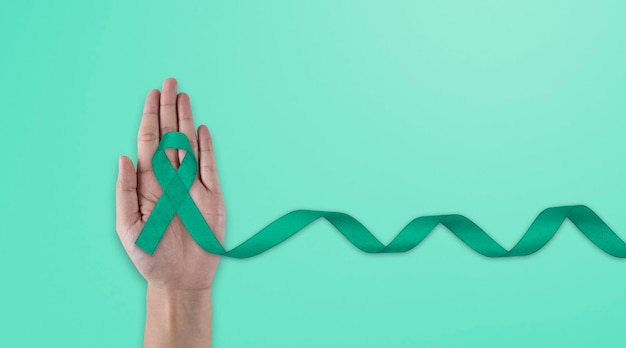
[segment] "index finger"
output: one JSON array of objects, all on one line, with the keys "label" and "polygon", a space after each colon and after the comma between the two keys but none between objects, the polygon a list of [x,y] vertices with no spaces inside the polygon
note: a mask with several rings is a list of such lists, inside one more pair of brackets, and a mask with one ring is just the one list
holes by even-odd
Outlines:
[{"label": "index finger", "polygon": [[159,109],[160,91],[157,89],[153,89],[147,94],[137,139],[138,158],[137,171],[137,175],[140,176],[152,172],[152,166],[151,161],[159,143]]}]

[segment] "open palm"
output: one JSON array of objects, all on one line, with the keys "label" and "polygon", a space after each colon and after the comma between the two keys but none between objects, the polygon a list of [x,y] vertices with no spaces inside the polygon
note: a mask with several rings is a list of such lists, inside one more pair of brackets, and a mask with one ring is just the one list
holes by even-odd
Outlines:
[{"label": "open palm", "polygon": [[[151,285],[161,288],[181,290],[207,289],[211,287],[219,259],[218,255],[209,253],[203,249],[194,241],[179,217],[175,215],[153,255],[147,254],[134,243],[163,192],[153,172],[151,160],[163,135],[168,132],[177,131],[184,133],[190,140],[195,156],[198,161],[198,173],[189,191],[190,195],[219,241],[223,244],[225,227],[225,206],[218,179],[211,137],[207,127],[202,125],[196,130],[193,119],[189,97],[186,93],[177,94],[177,81],[173,78],[169,78],[164,81],[161,92],[157,89],[151,90],[147,96],[137,138],[138,156],[136,172],[131,158],[121,155],[116,190],[116,229],[126,251],[138,270]],[[185,150],[166,149],[166,154],[176,169],[185,156]]]}]

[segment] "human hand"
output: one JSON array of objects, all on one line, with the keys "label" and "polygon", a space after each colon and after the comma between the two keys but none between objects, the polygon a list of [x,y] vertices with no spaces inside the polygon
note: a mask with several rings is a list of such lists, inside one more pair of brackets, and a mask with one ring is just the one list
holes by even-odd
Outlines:
[{"label": "human hand", "polygon": [[[219,260],[219,255],[211,254],[200,247],[192,238],[178,215],[173,218],[153,255],[149,255],[134,244],[137,237],[142,230],[163,191],[153,172],[151,161],[162,136],[167,132],[176,131],[184,133],[189,139],[198,163],[198,173],[189,191],[190,195],[219,241],[223,244],[225,229],[225,206],[218,179],[211,137],[208,128],[204,125],[198,127],[197,136],[192,114],[189,96],[185,93],[177,93],[177,81],[173,78],[169,78],[164,81],[161,92],[157,89],[151,90],[147,96],[139,129],[137,143],[138,149],[137,172],[130,157],[120,156],[116,189],[116,231],[127,253],[138,270],[148,282],[149,287],[167,290],[203,290],[210,289]],[[174,167],[178,168],[184,157],[186,151],[175,149],[166,149],[166,153]]]}]

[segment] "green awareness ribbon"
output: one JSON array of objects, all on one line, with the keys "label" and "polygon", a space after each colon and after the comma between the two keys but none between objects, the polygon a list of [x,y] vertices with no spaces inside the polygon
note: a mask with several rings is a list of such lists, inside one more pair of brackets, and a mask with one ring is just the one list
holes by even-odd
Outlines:
[{"label": "green awareness ribbon", "polygon": [[[189,190],[195,179],[198,167],[188,138],[181,132],[168,132],[162,138],[152,159],[154,174],[164,191],[134,244],[149,254],[153,254],[173,217],[178,214],[193,239],[207,252],[234,258],[249,258],[262,253],[278,245],[318,219],[323,218],[332,224],[349,242],[366,253],[399,253],[411,250],[427,237],[441,223],[465,244],[478,253],[488,257],[502,257],[525,256],[535,253],[550,241],[567,217],[595,245],[608,254],[618,258],[626,258],[626,244],[589,208],[583,205],[562,206],[547,208],[540,213],[517,244],[510,250],[505,249],[468,218],[458,214],[437,215],[417,217],[407,224],[388,245],[384,245],[364,226],[354,218],[347,214],[339,212],[312,210],[294,210],[275,220],[238,246],[228,251],[219,242],[189,194]],[[164,150],[169,148],[186,150],[185,156],[178,169],[174,168]]]}]

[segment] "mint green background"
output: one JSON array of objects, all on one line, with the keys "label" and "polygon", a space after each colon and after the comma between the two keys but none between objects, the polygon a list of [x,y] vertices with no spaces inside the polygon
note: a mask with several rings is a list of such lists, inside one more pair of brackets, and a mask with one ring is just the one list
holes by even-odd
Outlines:
[{"label": "mint green background", "polygon": [[[136,159],[135,139],[146,93],[172,75],[190,96],[197,124],[208,124],[214,139],[218,169],[227,207],[227,248],[232,248],[284,213],[299,208],[342,211],[355,216],[386,244],[415,216],[458,212],[472,219],[508,248],[513,246],[542,208],[581,203],[593,208],[619,235],[626,238],[624,139],[626,124],[626,3],[619,1],[449,1],[221,1],[16,1],[3,4],[0,14],[0,94],[2,102],[2,192],[0,196],[0,347],[140,347],[145,315],[145,283],[123,251],[115,231],[114,190],[119,154]],[[370,255],[353,248],[326,221],[318,221],[285,243],[251,260],[222,259],[214,285],[214,347],[622,347],[626,320],[626,265],[595,248],[567,221],[553,242],[534,256],[512,259],[489,259],[472,252],[441,227],[418,248],[406,254]]]}]

